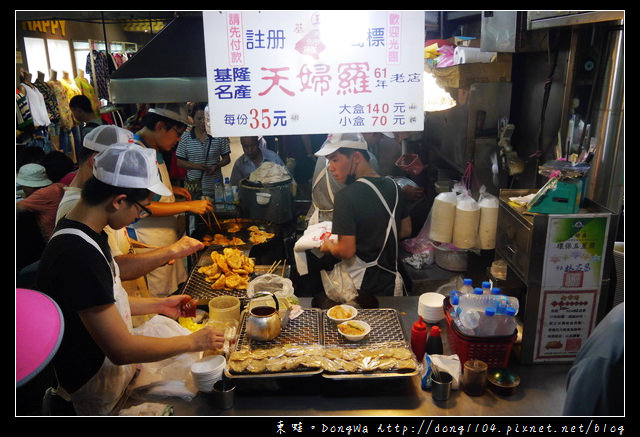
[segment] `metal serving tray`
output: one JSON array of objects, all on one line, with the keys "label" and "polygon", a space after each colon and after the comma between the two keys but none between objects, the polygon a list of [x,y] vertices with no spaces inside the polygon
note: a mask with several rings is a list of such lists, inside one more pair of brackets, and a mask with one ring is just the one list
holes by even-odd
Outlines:
[{"label": "metal serving tray", "polygon": [[[326,316],[326,311],[307,307],[300,316],[288,321],[280,334],[276,339],[269,341],[255,341],[246,337],[246,311],[242,316],[236,345],[234,350],[241,350],[247,347],[251,349],[269,348],[280,345],[289,344],[320,345],[324,347],[365,348],[388,347],[410,347],[403,332],[397,309],[359,309],[356,319],[365,321],[371,325],[372,329],[370,334],[363,340],[356,342],[350,342],[339,334],[335,323]],[[224,374],[231,378],[267,378],[291,376],[308,376],[320,374],[324,377],[330,379],[350,379],[390,377],[407,377],[417,374],[418,370],[355,372],[327,372],[320,368],[304,368],[292,371],[255,373],[232,373],[227,367]]]},{"label": "metal serving tray", "polygon": [[[282,329],[281,333],[275,339],[268,341],[259,341],[248,338],[246,331],[246,325],[247,313],[245,310],[242,314],[236,345],[234,350],[240,350],[247,347],[251,349],[268,349],[278,345],[291,344],[309,345],[322,344],[322,339],[321,318],[320,310],[311,308],[305,308],[302,313],[294,319],[288,320]],[[257,373],[231,373],[227,367],[225,370],[225,375],[231,378],[263,378],[291,376],[309,376],[321,373],[323,369],[317,368],[306,368],[289,371]]]}]

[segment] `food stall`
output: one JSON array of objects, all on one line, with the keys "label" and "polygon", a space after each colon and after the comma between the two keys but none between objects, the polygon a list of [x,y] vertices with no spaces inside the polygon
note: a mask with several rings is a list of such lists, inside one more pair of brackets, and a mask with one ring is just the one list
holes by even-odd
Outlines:
[{"label": "food stall", "polygon": [[[154,405],[153,414],[168,413],[178,416],[264,416],[281,418],[288,428],[303,418],[314,416],[560,416],[564,402],[566,377],[579,346],[568,355],[542,357],[545,365],[531,366],[533,349],[542,341],[537,330],[542,298],[540,266],[534,263],[550,245],[541,245],[552,225],[547,211],[525,214],[508,202],[516,194],[499,187],[521,183],[522,165],[510,144],[512,125],[506,124],[515,87],[511,86],[511,54],[499,57],[498,75],[474,76],[473,66],[456,69],[458,109],[427,114],[406,95],[416,94],[414,87],[375,96],[389,105],[396,98],[409,113],[397,120],[406,132],[425,131],[415,142],[403,142],[403,153],[412,147],[431,151],[423,159],[425,172],[431,171],[435,162],[442,164],[430,216],[420,234],[401,245],[406,296],[375,296],[362,305],[354,304],[336,321],[335,305],[296,294],[294,245],[300,234],[291,181],[264,183],[244,179],[237,188],[237,197],[226,210],[196,217],[191,236],[205,243],[205,248],[188,259],[189,277],[179,292],[197,301],[197,315],[178,319],[186,335],[212,323],[225,331],[225,347],[166,365],[177,371],[148,385],[134,385],[113,415],[139,415],[142,407]],[[176,19],[129,65],[112,76],[113,103],[149,102],[150,95],[159,102],[174,101],[178,96],[197,101],[218,101],[221,109],[211,123],[219,136],[238,137],[254,133],[269,134],[277,117],[289,110],[291,130],[275,130],[284,135],[308,132],[351,131],[361,121],[356,111],[345,116],[337,107],[372,107],[382,101],[363,104],[347,99],[357,88],[343,89],[338,100],[317,98],[310,112],[331,114],[333,123],[318,117],[302,127],[297,123],[310,101],[285,106],[282,95],[264,100],[260,119],[254,119],[251,128],[228,122],[231,112],[239,120],[255,111],[222,100],[226,79],[204,74],[216,58],[215,68],[240,69],[250,52],[239,50],[223,62],[216,51],[238,49],[231,27],[244,19],[247,26],[270,22],[264,15],[203,12],[203,16]],[[464,277],[473,277],[476,284],[491,278],[492,285],[520,298],[519,325],[508,335],[492,338],[464,334],[456,323],[450,294]],[[144,70],[144,52],[159,55],[178,40],[194,38],[199,42],[189,50],[170,50],[197,70],[186,75],[179,70],[155,77]],[[441,332],[445,365],[416,354],[412,341],[416,323],[423,318],[427,328],[437,327]],[[608,257],[593,288],[590,317],[580,339],[584,340],[608,307]],[[614,243],[617,214],[598,205],[584,214],[567,214],[566,220],[606,216],[608,233],[601,235],[599,254],[605,256]],[[464,363],[476,360],[489,362],[479,395],[470,395],[463,390]],[[478,176],[489,191],[468,191],[469,203],[447,200],[454,191],[452,177],[463,181],[468,188]],[[295,50],[317,60],[322,46],[310,31]],[[447,296],[431,309],[438,314],[430,321],[421,310],[424,294]],[[214,379],[199,387],[212,356],[225,358]],[[451,373],[445,398],[438,398],[436,373],[446,369]],[[420,246],[429,243],[431,259],[426,263],[419,255],[417,263],[406,261],[412,255],[424,253]],[[414,75],[431,69],[420,56],[417,71],[413,62],[403,66]],[[513,249],[527,243],[526,262]],[[437,233],[442,223],[450,224],[448,237]],[[270,87],[290,95],[282,83],[274,81]],[[415,19],[409,12],[402,23],[411,29]],[[384,11],[389,25],[397,24],[391,11]],[[508,277],[493,270],[499,266],[508,270]],[[385,116],[376,112],[371,118],[379,121]],[[492,162],[494,150],[503,161]],[[294,13],[283,22],[298,18]],[[488,240],[479,243],[479,233]],[[229,45],[215,43],[223,38]]]}]

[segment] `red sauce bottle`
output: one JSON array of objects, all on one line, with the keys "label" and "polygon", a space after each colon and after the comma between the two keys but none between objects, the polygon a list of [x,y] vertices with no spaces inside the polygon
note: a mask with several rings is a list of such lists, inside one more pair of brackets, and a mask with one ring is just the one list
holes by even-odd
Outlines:
[{"label": "red sauce bottle", "polygon": [[414,323],[411,330],[411,348],[420,363],[424,358],[426,350],[427,330],[427,326],[420,316],[419,320]]}]

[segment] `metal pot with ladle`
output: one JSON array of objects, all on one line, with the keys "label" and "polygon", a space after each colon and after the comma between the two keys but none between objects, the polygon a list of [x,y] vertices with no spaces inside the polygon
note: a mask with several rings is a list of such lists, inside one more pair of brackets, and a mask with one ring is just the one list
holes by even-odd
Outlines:
[{"label": "metal pot with ladle", "polygon": [[282,327],[282,319],[279,313],[279,305],[277,297],[272,293],[263,292],[256,295],[256,297],[271,296],[275,302],[275,307],[268,305],[261,305],[252,307],[250,302],[248,306],[248,311],[246,321],[246,330],[247,336],[255,340],[266,341],[275,339],[280,334]]}]

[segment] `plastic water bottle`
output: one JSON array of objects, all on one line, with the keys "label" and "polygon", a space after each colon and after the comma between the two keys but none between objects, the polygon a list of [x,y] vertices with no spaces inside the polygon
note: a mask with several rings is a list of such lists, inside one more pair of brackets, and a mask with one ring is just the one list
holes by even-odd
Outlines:
[{"label": "plastic water bottle", "polygon": [[481,289],[477,288],[472,295],[462,295],[459,297],[458,316],[461,322],[466,328],[475,330],[479,324],[481,315],[485,312],[487,307],[491,307],[495,309],[495,314],[506,314],[507,308],[511,308],[515,311],[514,315],[517,314],[519,307],[518,298],[501,295],[486,295],[481,293]]},{"label": "plastic water bottle", "polygon": [[515,318],[516,311],[513,307],[508,307],[505,312],[505,314],[499,314],[495,316],[496,320],[495,325],[495,330],[494,335],[499,336],[504,336],[513,334],[517,327],[517,322]]},{"label": "plastic water bottle", "polygon": [[483,280],[482,285],[483,294],[491,294],[491,283],[488,281],[484,281]]},{"label": "plastic water bottle", "polygon": [[480,314],[477,328],[475,330],[476,336],[486,337],[495,336],[497,318],[496,320],[496,311],[495,307],[486,307],[484,313]]},{"label": "plastic water bottle", "polygon": [[491,289],[491,294],[494,295],[498,295],[502,294],[501,288],[495,287]]},{"label": "plastic water bottle", "polygon": [[459,303],[459,297],[461,293],[460,292],[456,290],[452,290],[449,297],[449,302],[451,306],[451,311],[452,317],[455,317]]},{"label": "plastic water bottle", "polygon": [[224,201],[224,187],[221,180],[220,179],[216,179],[214,183],[214,196],[215,208],[217,211],[221,211],[223,205],[221,205]]},{"label": "plastic water bottle", "polygon": [[225,202],[224,209],[228,211],[233,211],[234,207],[235,206],[231,204],[234,202],[234,194],[231,186],[230,183],[229,177],[225,177],[224,180],[224,200]]},{"label": "plastic water bottle", "polygon": [[460,290],[459,290],[461,294],[466,294],[473,293],[474,289],[473,285],[472,284],[472,279],[468,278],[464,278],[466,279],[463,279],[463,284],[460,288]]}]

